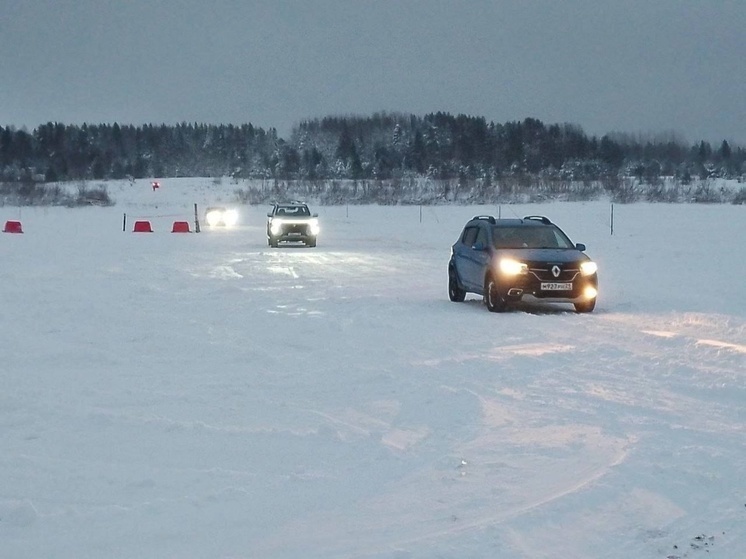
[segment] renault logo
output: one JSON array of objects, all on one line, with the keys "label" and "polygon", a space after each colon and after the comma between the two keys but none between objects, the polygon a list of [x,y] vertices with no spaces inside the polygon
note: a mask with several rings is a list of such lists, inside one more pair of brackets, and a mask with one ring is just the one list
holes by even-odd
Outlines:
[{"label": "renault logo", "polygon": [[551,271],[553,275],[555,278],[559,277],[561,270],[559,266],[555,265],[551,268]]}]

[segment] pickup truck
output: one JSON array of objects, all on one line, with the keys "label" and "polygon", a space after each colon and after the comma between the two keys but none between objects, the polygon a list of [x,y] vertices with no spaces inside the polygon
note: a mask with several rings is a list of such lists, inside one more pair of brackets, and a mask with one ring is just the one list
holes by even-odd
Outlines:
[{"label": "pickup truck", "polygon": [[269,247],[278,247],[280,242],[301,242],[310,247],[315,247],[317,243],[317,237],[320,230],[318,220],[318,214],[311,214],[307,204],[300,202],[280,203],[273,204],[272,209],[267,215],[267,235]]}]

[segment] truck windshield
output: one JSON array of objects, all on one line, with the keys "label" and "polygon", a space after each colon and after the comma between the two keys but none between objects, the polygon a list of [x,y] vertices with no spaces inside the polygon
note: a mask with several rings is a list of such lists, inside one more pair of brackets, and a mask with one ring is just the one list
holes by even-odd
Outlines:
[{"label": "truck windshield", "polygon": [[308,207],[304,206],[279,206],[276,214],[281,216],[298,217],[305,216],[309,216],[310,214]]}]

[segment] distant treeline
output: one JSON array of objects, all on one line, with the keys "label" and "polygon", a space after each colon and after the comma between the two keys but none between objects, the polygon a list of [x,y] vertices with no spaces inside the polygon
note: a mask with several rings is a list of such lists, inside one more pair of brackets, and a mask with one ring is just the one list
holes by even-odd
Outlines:
[{"label": "distant treeline", "polygon": [[308,120],[296,125],[287,139],[279,138],[275,129],[264,130],[250,124],[238,125],[183,124],[134,126],[117,124],[71,125],[50,122],[30,131],[0,126],[0,182],[29,183],[80,180],[194,176],[229,176],[238,179],[310,180],[391,180],[424,177],[440,180],[495,181],[516,177],[566,181],[601,180],[617,177],[635,177],[642,182],[655,181],[666,175],[685,185],[694,178],[732,178],[746,175],[746,149],[723,142],[715,147],[704,141],[690,145],[674,137],[645,138],[619,134],[588,136],[579,126],[571,124],[546,124],[534,118],[499,124],[478,117],[437,113],[421,116],[381,112],[370,116],[342,116]]}]

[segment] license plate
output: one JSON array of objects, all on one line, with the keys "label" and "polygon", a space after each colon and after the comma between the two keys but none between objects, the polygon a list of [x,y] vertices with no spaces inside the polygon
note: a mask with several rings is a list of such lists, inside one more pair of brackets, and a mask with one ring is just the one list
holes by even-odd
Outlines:
[{"label": "license plate", "polygon": [[572,282],[554,282],[556,283],[548,282],[541,282],[541,290],[546,291],[559,291],[572,290]]}]

